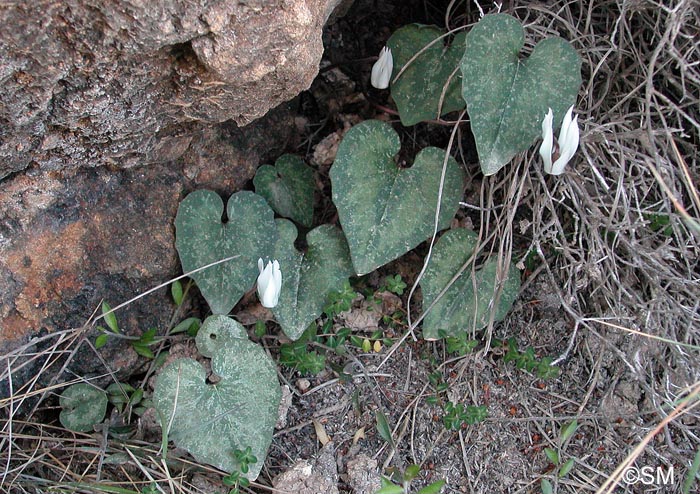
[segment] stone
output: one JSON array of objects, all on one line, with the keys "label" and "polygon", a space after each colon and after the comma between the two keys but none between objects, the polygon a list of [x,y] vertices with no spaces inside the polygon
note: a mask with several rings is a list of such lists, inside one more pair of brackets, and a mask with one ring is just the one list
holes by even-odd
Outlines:
[{"label": "stone", "polygon": [[[137,358],[127,341],[112,338],[101,353],[102,363],[79,338],[94,341],[97,332],[79,330],[106,299],[113,307],[180,274],[175,248],[173,220],[180,200],[195,188],[209,188],[226,197],[246,186],[262,161],[271,162],[281,153],[295,128],[288,101],[310,85],[317,73],[323,49],[321,31],[335,8],[346,9],[350,0],[108,0],[39,0],[9,3],[0,7],[0,79],[4,85],[0,97],[0,287],[0,354],[4,359],[0,373],[0,397],[6,397],[11,385],[15,392],[45,364],[54,366],[44,377],[57,381],[117,371],[117,378],[133,370]],[[152,327],[164,332],[174,310],[166,287],[125,307],[116,314],[122,331],[137,336]],[[67,335],[75,339],[68,361],[55,357],[49,349]]]},{"label": "stone", "polygon": [[[113,307],[179,275],[180,267],[174,245],[174,219],[179,203],[188,192],[198,188],[210,188],[227,197],[250,182],[258,165],[278,155],[293,127],[293,119],[288,107],[280,107],[261,120],[243,128],[231,122],[201,129],[189,138],[187,150],[177,161],[141,167],[116,169],[107,167],[50,171],[33,169],[4,180],[0,189],[0,287],[0,355],[5,356],[41,335],[60,335],[62,331],[81,328],[104,299]],[[164,287],[116,312],[120,328],[128,335],[140,335],[149,328],[156,328],[161,336],[170,322],[174,309],[168,288]],[[136,357],[127,342],[112,337],[102,353],[105,362],[115,371],[133,372]],[[103,364],[84,346],[69,365],[74,374],[84,376],[106,373]],[[31,376],[34,365],[13,376],[15,389]],[[53,344],[47,339],[45,345],[22,351],[26,356]],[[8,384],[0,373],[0,396],[5,395]],[[92,330],[85,335],[93,342],[97,332]]]},{"label": "stone", "polygon": [[320,493],[331,494],[338,494],[339,490],[337,486],[338,478],[337,467],[334,452],[334,443],[330,442],[324,445],[314,460],[299,460],[288,469],[273,480],[273,487],[279,492],[286,492],[298,494],[316,494]]},{"label": "stone", "polygon": [[33,165],[48,170],[108,165],[121,168],[172,161],[188,149],[188,141],[201,127],[231,120],[244,126],[308,88],[317,73],[322,53],[321,30],[337,5],[347,9],[347,0],[250,0],[235,2],[224,0],[112,0],[105,2],[90,0],[11,2],[0,9],[0,71],[3,90],[0,94],[0,179]]}]

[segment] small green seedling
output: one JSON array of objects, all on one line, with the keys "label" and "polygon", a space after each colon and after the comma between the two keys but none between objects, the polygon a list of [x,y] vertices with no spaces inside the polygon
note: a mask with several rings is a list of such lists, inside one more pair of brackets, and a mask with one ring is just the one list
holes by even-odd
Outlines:
[{"label": "small green seedling", "polygon": [[229,494],[240,494],[240,488],[247,488],[250,484],[250,480],[244,475],[248,473],[250,465],[257,463],[257,458],[252,454],[252,450],[249,446],[242,450],[238,449],[233,452],[233,455],[238,465],[238,469],[233,471],[222,479],[224,485],[232,488],[229,492]]},{"label": "small green seedling", "polygon": [[[556,479],[560,479],[568,475],[574,466],[575,462],[574,458],[570,458],[566,461],[562,462],[565,449],[569,441],[575,432],[578,426],[577,421],[573,420],[565,425],[561,428],[559,438],[557,442],[556,448],[545,448],[544,453],[549,461],[556,468]],[[552,483],[544,477],[541,482],[541,488],[542,494],[548,494],[552,492]]]},{"label": "small green seedling", "polygon": [[315,351],[310,351],[307,347],[307,342],[302,340],[298,341],[280,345],[280,353],[279,362],[283,365],[295,369],[302,374],[318,374],[325,368],[326,362],[326,356]]},{"label": "small green seedling", "polygon": [[[410,485],[420,474],[420,465],[412,464],[406,468],[403,473],[394,468],[391,474],[391,478],[382,476],[381,481],[381,488],[373,494],[411,494]],[[416,491],[415,494],[438,494],[446,484],[446,480],[438,480]]]},{"label": "small green seedling", "polygon": [[126,411],[130,416],[131,412],[138,416],[143,415],[148,408],[152,407],[150,400],[144,398],[144,390],[141,388],[135,388],[127,383],[112,383],[104,390],[107,394],[109,402],[114,406],[120,415]]},{"label": "small green seedling", "polygon": [[407,285],[402,279],[400,275],[397,274],[393,276],[387,276],[385,279],[385,289],[388,291],[400,296],[403,295],[404,291],[407,287]]},{"label": "small green seedling", "polygon": [[472,352],[479,344],[478,340],[472,339],[469,338],[467,332],[457,334],[456,336],[448,336],[440,335],[440,338],[445,338],[446,349],[448,353],[456,354],[459,356],[464,356]]},{"label": "small green seedling", "polygon": [[559,375],[560,367],[551,365],[552,357],[545,357],[538,359],[535,355],[534,349],[530,346],[522,353],[518,348],[515,338],[510,338],[507,343],[508,350],[504,357],[504,363],[514,362],[517,368],[522,369],[535,374],[542,379],[555,378]]},{"label": "small green seedling", "polygon": [[467,425],[472,425],[485,420],[488,416],[488,411],[486,406],[477,406],[471,405],[465,406],[460,403],[454,404],[448,401],[444,408],[445,414],[443,417],[443,423],[447,430],[457,430]]}]

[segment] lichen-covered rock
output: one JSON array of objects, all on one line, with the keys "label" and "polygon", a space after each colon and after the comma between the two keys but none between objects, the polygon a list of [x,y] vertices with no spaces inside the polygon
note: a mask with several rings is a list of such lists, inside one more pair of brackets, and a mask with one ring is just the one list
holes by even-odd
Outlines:
[{"label": "lichen-covered rock", "polygon": [[199,126],[232,120],[243,126],[309,87],[317,72],[322,53],[321,30],[340,0],[153,0],[68,0],[58,1],[38,0],[30,2],[12,2],[0,8],[0,79],[4,88],[0,95],[0,179],[33,164],[48,170],[106,165],[126,167],[175,159],[188,149],[187,143]]}]

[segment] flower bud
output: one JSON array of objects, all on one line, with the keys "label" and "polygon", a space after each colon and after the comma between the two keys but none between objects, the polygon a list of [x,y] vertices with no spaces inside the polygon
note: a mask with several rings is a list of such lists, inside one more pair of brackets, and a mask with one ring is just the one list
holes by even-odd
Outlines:
[{"label": "flower bud", "polygon": [[372,67],[371,76],[371,82],[372,86],[378,89],[388,89],[393,69],[393,57],[390,49],[385,46],[381,51],[378,59]]},{"label": "flower bud", "polygon": [[257,292],[259,299],[264,307],[269,308],[274,308],[278,303],[282,282],[282,277],[278,261],[276,259],[272,262],[268,261],[266,267],[261,257],[258,261],[258,265],[260,273],[257,282]]}]

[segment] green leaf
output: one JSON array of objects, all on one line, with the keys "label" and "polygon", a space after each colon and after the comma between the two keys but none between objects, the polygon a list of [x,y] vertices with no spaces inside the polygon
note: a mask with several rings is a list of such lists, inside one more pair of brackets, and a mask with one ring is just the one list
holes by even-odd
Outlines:
[{"label": "green leaf", "polygon": [[573,458],[571,458],[564,463],[559,470],[558,475],[559,479],[564,477],[570,472],[573,467],[575,462]]},{"label": "green leaf", "polygon": [[374,493],[377,494],[403,494],[404,492],[404,488],[395,484],[388,484],[390,485],[386,485]]},{"label": "green leaf", "polygon": [[253,181],[256,193],[264,197],[275,212],[284,217],[289,218],[307,227],[311,227],[313,220],[314,177],[312,169],[306,165],[300,157],[293,155],[286,154],[279,157],[274,166],[266,165],[259,167]]},{"label": "green leaf", "polygon": [[227,314],[247,291],[253,286],[259,273],[257,265],[258,258],[271,258],[277,237],[273,212],[262,197],[249,191],[236,192],[229,199],[226,210],[228,222],[222,223],[223,201],[217,193],[206,190],[198,190],[188,195],[180,204],[175,221],[176,229],[176,246],[184,272],[188,272],[225,258],[236,255],[234,259],[195,273],[191,276],[195,281],[214,314]]},{"label": "green leaf", "polygon": [[129,400],[130,404],[133,406],[137,405],[142,401],[144,393],[143,389],[139,388],[134,391],[131,396]]},{"label": "green leaf", "polygon": [[157,330],[156,328],[150,328],[149,330],[145,331],[142,335],[139,340],[139,344],[140,343],[144,345],[148,345],[154,342]]},{"label": "green leaf", "polygon": [[184,295],[182,285],[180,281],[176,279],[171,285],[171,294],[174,302],[178,307],[182,305]]},{"label": "green leaf", "polygon": [[[339,147],[336,159],[330,171],[333,201],[337,208],[342,227],[347,239],[356,273],[362,276],[411,250],[432,235],[442,167],[446,151],[431,147],[425,148],[418,154],[412,167],[408,169],[397,168],[394,158],[400,149],[399,137],[390,125],[376,120],[369,120],[355,126],[346,135]],[[449,157],[447,166],[438,227],[446,229],[459,206],[465,173],[453,158]]]},{"label": "green leaf", "polygon": [[551,494],[553,493],[553,489],[551,484],[549,480],[544,478],[541,481],[541,490],[542,494]]},{"label": "green leaf", "polygon": [[[407,127],[422,121],[435,119],[449,112],[464,109],[465,103],[461,93],[461,73],[458,69],[464,50],[466,33],[462,32],[455,36],[449,47],[445,46],[446,37],[436,42],[421,53],[391,86],[391,94],[397,106],[402,124]],[[429,44],[445,34],[443,30],[433,26],[410,24],[397,30],[386,43],[391,48],[394,62],[395,74],[413,57]],[[443,107],[439,105],[444,91]]]},{"label": "green leaf", "polygon": [[199,326],[201,324],[201,320],[195,317],[191,317],[185,319],[176,325],[170,332],[171,335],[176,334],[183,332],[189,331],[193,325]]},{"label": "green leaf", "polygon": [[557,465],[559,464],[559,455],[557,451],[551,448],[544,448],[544,452],[548,459],[552,464]]},{"label": "green leaf", "polygon": [[[243,338],[236,338],[236,330],[224,324],[222,316],[207,319],[197,336],[197,348],[204,356],[211,355],[211,368],[218,381],[214,384],[207,384],[207,373],[200,363],[188,358],[175,360],[166,366],[158,376],[152,400],[160,418],[165,435],[179,447],[187,450],[198,461],[209,464],[228,472],[239,470],[240,465],[233,453],[249,446],[254,457],[265,458],[271,441],[281,396],[275,364],[261,347]],[[252,480],[256,479],[263,465],[259,462],[251,466],[246,476]],[[206,340],[206,347],[200,346]]]},{"label": "green leaf", "polygon": [[[423,322],[423,338],[428,339],[437,339],[441,335],[454,336],[473,329],[479,330],[488,324],[498,269],[498,259],[490,259],[472,275],[472,270],[467,268],[428,313]],[[427,309],[453,277],[471,256],[476,247],[477,237],[475,233],[466,229],[458,228],[445,233],[435,245],[432,258],[420,283],[423,294],[423,310]],[[509,267],[508,277],[503,282],[503,288],[494,317],[495,321],[502,320],[510,309],[518,293],[520,285],[519,271],[512,263]]]},{"label": "green leaf", "polygon": [[384,413],[378,410],[376,414],[377,429],[380,436],[394,449],[395,445],[392,434],[391,428],[388,423],[388,421]]},{"label": "green leaf", "polygon": [[98,335],[95,340],[95,349],[99,349],[106,345],[106,344],[108,340],[108,334],[104,333],[99,335]]},{"label": "green leaf", "polygon": [[695,483],[698,472],[700,469],[700,449],[698,449],[684,479],[682,486],[682,494],[689,494],[691,489]]},{"label": "green leaf", "polygon": [[462,94],[467,104],[472,130],[475,138],[482,170],[485,175],[492,175],[511,160],[517,153],[528,149],[541,134],[542,120],[550,107],[554,111],[554,122],[561,122],[567,109],[575,103],[577,93],[581,83],[581,59],[572,46],[561,38],[548,38],[538,43],[529,58],[521,59],[521,53],[524,43],[524,31],[519,21],[506,14],[485,15],[467,35],[465,49],[461,67],[463,77]]},{"label": "green leaf", "polygon": [[151,359],[155,358],[155,356],[152,351],[149,347],[143,344],[137,342],[133,342],[132,346],[138,355]]},{"label": "green leaf", "polygon": [[577,422],[574,418],[574,420],[570,422],[563,427],[560,432],[560,444],[565,443],[575,432],[578,426]]},{"label": "green leaf", "polygon": [[405,481],[410,482],[418,476],[420,472],[420,466],[416,464],[410,464],[406,469],[403,476]]},{"label": "green leaf", "polygon": [[276,220],[279,238],[275,248],[274,258],[278,260],[282,274],[282,287],[278,305],[271,310],[285,334],[292,340],[297,340],[310,324],[322,314],[328,294],[342,287],[349,277],[354,274],[346,239],[340,229],[331,225],[322,225],[309,232],[306,237],[307,249],[304,253],[297,251],[294,245],[297,235],[297,229],[290,221],[283,219]]},{"label": "green leaf", "polygon": [[108,401],[106,393],[100,389],[85,383],[79,383],[66,388],[61,395],[59,399],[59,404],[62,409],[59,416],[59,420],[64,427],[73,431],[80,432],[92,432],[94,425],[100,423],[104,418]]},{"label": "green leaf", "polygon": [[438,494],[446,484],[446,480],[440,480],[430,484],[422,489],[418,490],[416,494]]},{"label": "green leaf", "polygon": [[106,301],[102,301],[102,314],[103,312],[105,322],[111,331],[117,334],[120,333],[115,313],[111,311],[110,305]]}]

